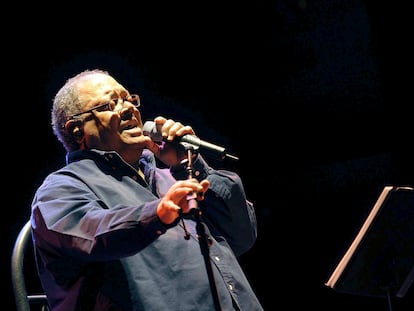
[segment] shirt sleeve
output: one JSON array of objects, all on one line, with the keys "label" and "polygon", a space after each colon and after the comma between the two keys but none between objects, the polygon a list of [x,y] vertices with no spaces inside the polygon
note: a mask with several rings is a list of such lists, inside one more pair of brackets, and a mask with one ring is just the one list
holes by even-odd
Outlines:
[{"label": "shirt sleeve", "polygon": [[159,202],[157,198],[147,202],[137,202],[133,205],[117,205],[109,207],[84,183],[75,177],[62,174],[51,174],[45,181],[36,193],[32,205],[32,220],[33,236],[36,240],[36,244],[41,248],[50,252],[58,251],[64,253],[66,249],[71,256],[77,256],[85,260],[104,260],[120,258],[133,254],[144,248],[166,231],[167,227],[163,225],[156,214],[156,209]]},{"label": "shirt sleeve", "polygon": [[[200,154],[199,154],[193,163],[193,176],[199,180],[206,179],[210,180],[210,187],[205,196],[204,200],[198,201],[198,205],[202,212],[202,217],[217,240],[225,240],[230,246],[235,254],[239,256],[251,248],[255,242],[257,237],[257,224],[255,211],[253,203],[247,200],[243,184],[240,177],[237,173],[226,170],[216,170],[210,167]],[[187,173],[184,165],[171,170],[173,175],[177,179],[184,179]]]}]

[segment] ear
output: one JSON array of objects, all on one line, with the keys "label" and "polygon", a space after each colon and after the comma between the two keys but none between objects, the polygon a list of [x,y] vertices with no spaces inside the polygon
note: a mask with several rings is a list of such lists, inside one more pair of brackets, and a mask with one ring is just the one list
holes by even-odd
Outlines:
[{"label": "ear", "polygon": [[83,124],[81,120],[75,120],[71,119],[73,120],[69,120],[65,123],[65,127],[69,134],[71,134],[76,140],[80,140],[82,139],[84,134],[83,129]]}]

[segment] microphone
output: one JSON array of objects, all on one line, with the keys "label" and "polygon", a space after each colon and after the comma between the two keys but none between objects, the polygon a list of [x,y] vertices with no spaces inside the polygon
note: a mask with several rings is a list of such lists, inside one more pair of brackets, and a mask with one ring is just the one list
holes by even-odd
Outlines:
[{"label": "microphone", "polygon": [[[187,144],[197,149],[204,150],[213,153],[220,154],[221,159],[228,158],[234,160],[238,160],[238,157],[231,155],[226,152],[225,148],[202,140],[198,138],[198,137],[194,135],[187,134],[181,137],[175,137],[175,141],[185,146]],[[163,141],[161,129],[162,125],[158,125],[152,121],[146,121],[142,128],[143,134],[150,137],[154,142],[159,142]]]}]

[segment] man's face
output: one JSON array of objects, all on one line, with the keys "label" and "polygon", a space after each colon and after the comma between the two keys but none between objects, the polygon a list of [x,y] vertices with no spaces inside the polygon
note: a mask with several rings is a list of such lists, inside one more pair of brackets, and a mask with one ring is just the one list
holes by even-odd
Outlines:
[{"label": "man's face", "polygon": [[139,97],[131,96],[127,90],[115,80],[111,77],[103,74],[96,74],[79,84],[79,88],[82,100],[85,104],[83,111],[85,111],[76,118],[81,118],[83,128],[82,149],[95,149],[118,152],[127,162],[131,164],[137,161],[144,148],[146,148],[150,138],[142,134],[142,121],[140,113],[135,105],[139,102]]}]

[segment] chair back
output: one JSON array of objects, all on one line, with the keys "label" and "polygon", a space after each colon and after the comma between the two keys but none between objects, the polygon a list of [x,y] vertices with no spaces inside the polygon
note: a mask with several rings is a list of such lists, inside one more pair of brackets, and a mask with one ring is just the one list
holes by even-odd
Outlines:
[{"label": "chair back", "polygon": [[[31,224],[29,219],[25,224],[20,231],[16,239],[12,253],[11,260],[11,274],[13,290],[17,311],[28,311],[32,310],[32,306],[36,305],[38,309],[45,311],[49,310],[47,302],[47,298],[44,293],[30,294],[29,295],[27,290],[24,265],[26,252],[33,248],[28,247],[33,244],[31,233]],[[29,255],[33,257],[33,263],[35,260],[34,254],[33,252]]]}]

